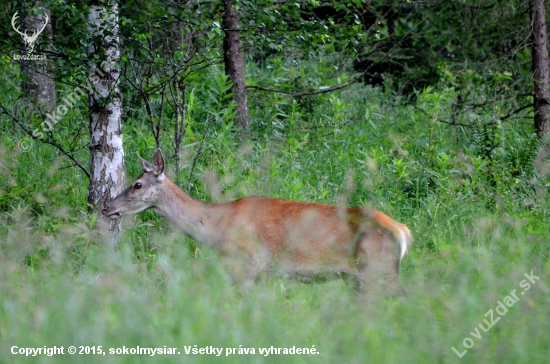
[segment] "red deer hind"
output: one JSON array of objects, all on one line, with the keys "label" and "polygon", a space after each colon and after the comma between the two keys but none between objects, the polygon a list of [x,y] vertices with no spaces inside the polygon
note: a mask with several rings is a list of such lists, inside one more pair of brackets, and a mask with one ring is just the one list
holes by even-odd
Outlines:
[{"label": "red deer hind", "polygon": [[138,156],[144,172],[124,191],[104,207],[102,214],[112,219],[117,219],[124,215],[137,213],[150,208],[188,236],[212,248],[219,254],[235,281],[249,286],[264,270],[304,282],[319,282],[340,277],[356,291],[366,291],[378,287],[385,291],[396,292],[401,289],[398,282],[399,265],[407,249],[412,243],[412,236],[407,226],[396,221],[379,211],[354,207],[344,207],[326,204],[291,201],[265,197],[246,197],[226,203],[205,203],[193,198],[168,179],[164,173],[165,162],[161,151],[157,149],[152,164]]}]

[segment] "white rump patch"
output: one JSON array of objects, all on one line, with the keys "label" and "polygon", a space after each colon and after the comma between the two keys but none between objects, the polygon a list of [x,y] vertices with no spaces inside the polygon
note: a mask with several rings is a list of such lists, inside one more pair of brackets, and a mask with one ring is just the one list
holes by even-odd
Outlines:
[{"label": "white rump patch", "polygon": [[407,236],[405,232],[402,228],[399,228],[400,238],[401,247],[401,251],[400,262],[404,256],[407,249]]}]

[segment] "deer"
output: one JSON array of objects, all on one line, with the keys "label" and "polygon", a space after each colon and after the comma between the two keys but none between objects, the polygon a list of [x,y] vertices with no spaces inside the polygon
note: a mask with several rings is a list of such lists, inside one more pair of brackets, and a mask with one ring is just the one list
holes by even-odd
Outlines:
[{"label": "deer", "polygon": [[34,30],[31,36],[27,35],[27,29],[25,32],[21,32],[17,26],[16,28],[16,21],[18,16],[18,12],[16,11],[12,18],[11,24],[14,30],[22,36],[26,48],[27,54],[31,54],[34,48],[34,44],[41,32],[46,28],[49,18],[47,14],[45,14],[45,20],[42,29],[38,30]]},{"label": "deer", "polygon": [[234,282],[249,288],[264,272],[306,283],[316,283],[341,278],[355,292],[366,292],[376,289],[392,292],[392,296],[401,296],[407,293],[398,282],[399,267],[407,249],[411,246],[413,239],[410,231],[406,225],[395,221],[380,211],[369,209],[255,196],[240,198],[231,202],[215,203],[203,202],[192,197],[181,189],[164,174],[165,162],[161,150],[157,148],[152,163],[145,160],[137,153],[143,172],[129,187],[103,206],[102,214],[109,219],[119,219],[125,215],[134,214],[150,208],[187,236],[213,249],[220,257]]}]

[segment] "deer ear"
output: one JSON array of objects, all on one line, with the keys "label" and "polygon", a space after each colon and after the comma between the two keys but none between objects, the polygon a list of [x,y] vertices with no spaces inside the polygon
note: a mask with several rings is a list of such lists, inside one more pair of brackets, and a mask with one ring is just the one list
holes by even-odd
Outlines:
[{"label": "deer ear", "polygon": [[149,162],[142,158],[141,157],[139,154],[139,152],[137,152],[137,155],[141,165],[144,172],[149,172],[153,171],[153,165]]},{"label": "deer ear", "polygon": [[157,150],[154,156],[153,161],[152,168],[153,166],[153,173],[157,176],[161,175],[163,173],[165,165],[163,155],[160,149],[157,149]]}]

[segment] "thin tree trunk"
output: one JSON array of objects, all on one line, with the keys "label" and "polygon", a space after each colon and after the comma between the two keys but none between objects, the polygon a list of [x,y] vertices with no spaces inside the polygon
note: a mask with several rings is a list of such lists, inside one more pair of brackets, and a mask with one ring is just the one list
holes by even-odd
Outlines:
[{"label": "thin tree trunk", "polygon": [[[180,181],[181,159],[182,156],[181,145],[184,140],[186,127],[185,123],[187,111],[186,90],[186,79],[185,75],[188,74],[190,65],[194,55],[197,54],[198,49],[196,41],[199,36],[199,32],[191,27],[183,21],[175,21],[170,30],[170,36],[167,40],[167,48],[171,57],[176,57],[176,52],[183,52],[183,57],[179,56],[182,61],[177,65],[172,66],[173,82],[170,89],[174,105],[174,117],[175,121],[174,134],[174,153],[176,169],[176,182],[179,186]],[[192,9],[196,4],[196,0],[186,1],[188,8]]]},{"label": "thin tree trunk", "polygon": [[[90,181],[88,195],[88,202],[92,210],[96,210],[119,194],[124,188],[125,179],[123,142],[122,135],[122,111],[121,96],[119,88],[120,80],[119,62],[120,58],[120,44],[118,22],[118,7],[116,1],[110,1],[107,7],[103,6],[100,1],[94,0],[90,3],[88,18],[88,29],[90,37],[88,48],[89,65],[91,74],[97,73],[101,75],[98,81],[94,83],[94,93],[89,96],[90,168]],[[115,232],[119,229],[118,223],[111,221],[111,230]],[[104,72],[98,70],[101,65]],[[99,55],[99,59],[93,58]]]},{"label": "thin tree trunk", "polygon": [[224,11],[222,15],[222,25],[225,35],[223,44],[224,50],[224,54],[225,72],[234,83],[231,92],[233,92],[237,110],[237,125],[243,130],[249,130],[249,124],[246,87],[246,82],[244,62],[244,56],[242,53],[240,37],[241,24],[236,10],[232,4],[232,0],[222,0]]},{"label": "thin tree trunk", "polygon": [[[53,63],[47,59],[34,59],[30,60],[23,57],[21,59],[21,86],[24,99],[38,108],[39,112],[43,114],[54,111],[56,107],[56,89],[53,74]],[[45,56],[36,51],[50,50],[52,42],[52,30],[50,18],[50,12],[46,10],[46,16],[39,14],[31,14],[25,5],[21,12],[21,18],[20,27],[23,32],[27,32],[30,36],[34,31],[38,32],[43,29],[36,40],[29,46],[23,47],[21,54]],[[40,43],[44,45],[40,47]]]},{"label": "thin tree trunk", "polygon": [[548,131],[548,121],[550,117],[550,63],[548,53],[548,42],[546,26],[546,21],[545,0],[530,0],[530,5],[532,28],[532,55],[533,69],[534,91],[534,107],[535,115],[534,120],[535,128],[538,138],[541,139]]},{"label": "thin tree trunk", "polygon": [[181,167],[181,145],[185,132],[185,120],[187,111],[186,96],[186,85],[184,81],[181,81],[176,78],[174,81],[175,96],[174,94],[175,119],[174,142],[174,153],[176,161],[176,183],[179,185],[180,180],[179,175]]}]

